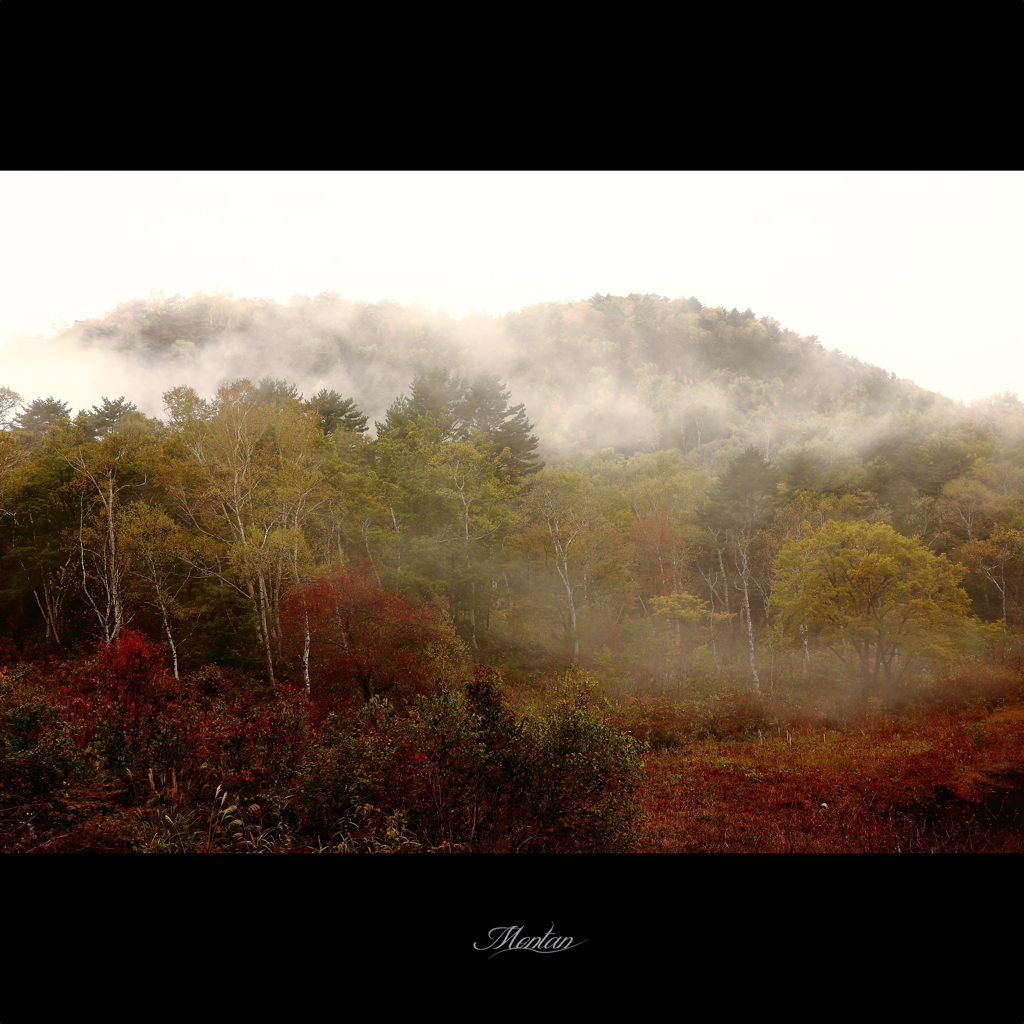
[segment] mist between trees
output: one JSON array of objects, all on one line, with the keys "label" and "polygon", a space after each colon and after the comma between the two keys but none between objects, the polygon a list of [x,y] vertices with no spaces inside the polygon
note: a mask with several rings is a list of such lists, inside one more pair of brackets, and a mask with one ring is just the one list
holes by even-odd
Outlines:
[{"label": "mist between trees", "polygon": [[522,678],[580,662],[616,691],[726,675],[763,694],[784,677],[822,671],[857,687],[884,689],[997,644],[1020,625],[1024,584],[1024,405],[1009,393],[964,407],[784,329],[772,319],[654,295],[606,296],[457,321],[419,307],[345,302],[327,293],[284,306],[223,295],[135,301],[68,329],[52,343],[136,382],[139,390],[76,413],[58,395],[26,401],[7,387],[0,392],[0,587],[10,643],[59,651],[82,641],[112,642],[130,623],[164,644],[176,676],[206,663],[260,671],[271,685],[285,678],[312,693],[343,680],[356,701],[425,688],[475,659]]}]

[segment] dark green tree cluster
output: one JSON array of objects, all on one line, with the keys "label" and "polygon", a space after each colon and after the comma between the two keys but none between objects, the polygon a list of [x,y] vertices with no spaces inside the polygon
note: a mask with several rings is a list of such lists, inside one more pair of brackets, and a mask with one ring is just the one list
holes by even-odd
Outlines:
[{"label": "dark green tree cluster", "polygon": [[516,480],[539,471],[543,466],[536,453],[539,443],[522,403],[510,408],[508,402],[511,395],[498,374],[480,374],[470,380],[459,377],[450,370],[440,367],[432,367],[415,375],[409,397],[402,395],[388,409],[383,423],[376,423],[378,437],[407,437],[410,429],[422,420],[461,443],[474,439],[490,444],[500,457],[499,472],[503,479]]}]

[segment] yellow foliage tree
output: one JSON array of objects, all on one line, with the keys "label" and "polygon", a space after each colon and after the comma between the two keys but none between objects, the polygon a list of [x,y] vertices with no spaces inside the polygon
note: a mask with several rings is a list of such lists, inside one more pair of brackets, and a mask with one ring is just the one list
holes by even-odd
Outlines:
[{"label": "yellow foliage tree", "polygon": [[913,662],[925,658],[948,662],[963,650],[971,634],[968,595],[957,585],[968,570],[928,551],[918,540],[900,535],[887,524],[826,521],[817,532],[804,522],[802,536],[789,539],[777,555],[771,604],[781,628],[796,640],[802,625],[866,683],[897,682]]}]

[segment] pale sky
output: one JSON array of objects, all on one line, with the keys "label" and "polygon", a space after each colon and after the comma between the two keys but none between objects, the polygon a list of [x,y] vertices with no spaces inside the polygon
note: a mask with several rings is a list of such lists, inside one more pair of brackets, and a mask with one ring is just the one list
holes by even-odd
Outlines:
[{"label": "pale sky", "polygon": [[797,332],[964,402],[1008,390],[1024,395],[1024,173],[667,172],[659,173],[3,172],[0,176],[0,227],[3,292],[0,307],[0,382],[30,399],[52,394],[79,408],[99,401],[104,381],[55,358],[47,345],[14,335],[51,336],[54,323],[98,316],[118,303],[160,289],[168,295],[227,288],[237,296],[275,298],[334,290],[344,299],[416,301],[461,318],[474,309],[498,315],[536,303],[635,292],[696,296],[706,305],[753,310]]}]

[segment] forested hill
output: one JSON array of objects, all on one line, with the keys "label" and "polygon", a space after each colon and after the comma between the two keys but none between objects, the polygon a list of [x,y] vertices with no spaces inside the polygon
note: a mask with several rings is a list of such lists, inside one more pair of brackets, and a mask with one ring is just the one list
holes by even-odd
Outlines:
[{"label": "forested hill", "polygon": [[789,540],[836,519],[849,532],[835,542],[877,551],[913,541],[907,560],[947,557],[961,563],[975,615],[1016,628],[1024,601],[1024,405],[1013,395],[995,396],[967,408],[784,329],[772,319],[647,294],[538,305],[500,317],[478,314],[457,320],[415,305],[348,303],[331,293],[276,303],[202,295],[125,303],[103,318],[74,324],[55,343],[98,362],[117,384],[76,415],[62,394],[24,397],[0,380],[0,605],[17,635],[57,645],[92,632],[108,641],[134,620],[196,667],[208,662],[247,665],[258,651],[272,680],[274,657],[298,671],[286,648],[288,599],[332,570],[366,561],[361,585],[422,604],[438,597],[471,649],[532,650],[541,664],[589,659],[610,677],[660,678],[683,669],[667,655],[648,658],[648,640],[680,642],[683,622],[711,630],[694,649],[749,658],[752,680],[760,645],[774,643],[771,603]]},{"label": "forested hill", "polygon": [[352,396],[371,421],[379,419],[416,372],[439,365],[466,376],[482,371],[497,372],[527,407],[545,452],[612,447],[625,455],[641,449],[699,449],[706,461],[721,445],[757,444],[770,458],[786,444],[822,434],[877,442],[879,418],[951,403],[875,367],[822,346],[815,336],[798,336],[768,316],[704,306],[695,298],[670,299],[656,295],[596,296],[579,302],[543,303],[498,317],[475,313],[459,321],[416,304],[349,302],[328,291],[314,297],[294,296],[286,307],[269,300],[200,294],[126,301],[103,317],[77,322],[63,332],[64,340],[130,364],[155,400],[170,385],[185,383],[207,392],[218,379],[274,377],[292,380],[307,394],[326,387]]},{"label": "forested hill", "polygon": [[[962,406],[784,329],[772,319],[649,295],[607,296],[455,320],[420,306],[348,303],[331,294],[279,304],[214,295],[132,302],[31,348],[37,365],[57,365],[76,394],[20,395],[16,378],[0,384],[0,850],[612,851],[634,848],[647,741],[676,752],[653,756],[644,813],[650,849],[976,849],[974,825],[954,798],[1020,771],[1020,641],[1024,610],[1024,404],[1009,393]],[[797,822],[816,821],[814,843],[800,841]],[[101,386],[77,413],[87,375]]]}]

